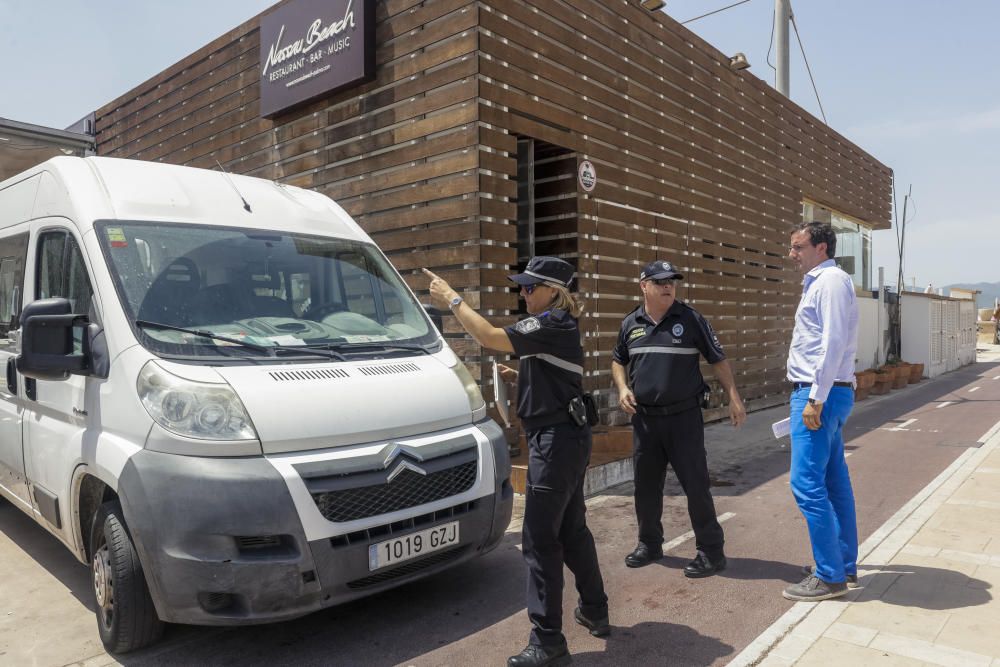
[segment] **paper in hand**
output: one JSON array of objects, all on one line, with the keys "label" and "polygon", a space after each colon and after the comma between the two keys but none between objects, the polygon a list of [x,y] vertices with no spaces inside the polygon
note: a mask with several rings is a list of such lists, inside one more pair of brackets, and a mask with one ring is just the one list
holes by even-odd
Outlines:
[{"label": "paper in hand", "polygon": [[510,427],[509,411],[508,406],[507,389],[506,384],[502,378],[498,364],[495,360],[492,367],[493,375],[494,396],[497,410],[504,422],[506,427]]}]

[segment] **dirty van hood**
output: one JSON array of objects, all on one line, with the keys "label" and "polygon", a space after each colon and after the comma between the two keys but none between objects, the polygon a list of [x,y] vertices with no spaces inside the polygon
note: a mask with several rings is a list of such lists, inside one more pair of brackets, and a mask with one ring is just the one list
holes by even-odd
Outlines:
[{"label": "dirty van hood", "polygon": [[260,438],[264,453],[280,453],[341,446],[409,436],[468,424],[472,417],[468,397],[456,374],[436,357],[422,356],[387,360],[314,364],[224,367],[216,369],[240,397]]}]

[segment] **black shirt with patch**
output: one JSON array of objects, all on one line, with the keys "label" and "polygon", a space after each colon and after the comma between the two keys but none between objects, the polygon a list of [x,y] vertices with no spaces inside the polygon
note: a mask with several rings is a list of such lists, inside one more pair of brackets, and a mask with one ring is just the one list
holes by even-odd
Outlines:
[{"label": "black shirt with patch", "polygon": [[524,424],[526,430],[532,428],[533,422],[550,421],[564,416],[568,419],[567,407],[571,398],[582,395],[582,374],[583,352],[577,320],[568,313],[557,309],[527,318],[505,328],[516,355],[520,357],[519,366],[517,414]]},{"label": "black shirt with patch", "polygon": [[699,364],[699,356],[703,356],[709,363],[714,364],[726,358],[718,339],[711,327],[701,314],[683,302],[675,300],[661,321],[657,324],[646,314],[644,306],[640,306],[624,318],[613,356],[615,361],[628,368],[629,383],[638,404],[646,406],[667,406],[693,398],[701,393],[704,383]]}]

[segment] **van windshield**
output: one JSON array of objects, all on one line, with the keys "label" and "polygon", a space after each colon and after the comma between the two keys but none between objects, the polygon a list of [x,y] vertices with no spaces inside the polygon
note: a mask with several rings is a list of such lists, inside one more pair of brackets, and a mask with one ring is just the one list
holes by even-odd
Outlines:
[{"label": "van windshield", "polygon": [[[167,325],[135,327],[141,341],[153,352],[167,356],[261,357],[259,346],[283,347],[281,360],[289,359],[288,348],[302,347],[302,358],[318,358],[308,353],[308,347],[369,354],[381,351],[433,350],[438,337],[423,310],[379,250],[371,243],[241,228],[159,223],[123,223],[118,221],[97,223],[97,233],[129,321]],[[203,332],[250,344],[244,345],[197,333]]]}]

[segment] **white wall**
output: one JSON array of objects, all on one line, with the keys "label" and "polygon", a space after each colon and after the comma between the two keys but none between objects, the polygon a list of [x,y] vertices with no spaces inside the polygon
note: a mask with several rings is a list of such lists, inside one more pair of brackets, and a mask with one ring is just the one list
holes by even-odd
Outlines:
[{"label": "white wall", "polygon": [[934,295],[905,292],[902,297],[901,306],[902,333],[901,350],[903,360],[913,363],[925,363],[924,373],[928,377],[933,377],[971,363],[975,363],[975,303],[967,299],[944,298]]},{"label": "white wall", "polygon": [[[887,347],[888,325],[888,312],[883,302],[881,309],[883,315],[879,318],[880,305],[878,299],[859,295],[857,299],[859,314],[858,345],[855,366],[857,372],[881,365],[885,361],[884,356]],[[879,358],[879,339],[881,335],[883,342],[881,349],[883,358]]]}]

